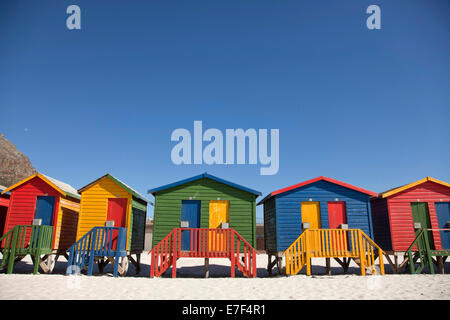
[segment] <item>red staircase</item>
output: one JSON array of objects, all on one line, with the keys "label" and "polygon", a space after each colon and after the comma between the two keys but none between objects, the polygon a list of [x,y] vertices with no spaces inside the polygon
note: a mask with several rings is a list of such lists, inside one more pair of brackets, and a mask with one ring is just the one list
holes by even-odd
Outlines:
[{"label": "red staircase", "polygon": [[[228,258],[231,262],[231,277],[235,277],[235,270],[236,266],[246,277],[256,277],[256,250],[238,233],[233,229],[184,228],[175,228],[150,251],[151,257],[151,266],[150,277],[160,276],[168,269],[172,266],[172,277],[176,278],[176,263],[179,258],[187,257],[208,258]],[[181,233],[184,231],[190,231],[190,250],[181,250]]]}]

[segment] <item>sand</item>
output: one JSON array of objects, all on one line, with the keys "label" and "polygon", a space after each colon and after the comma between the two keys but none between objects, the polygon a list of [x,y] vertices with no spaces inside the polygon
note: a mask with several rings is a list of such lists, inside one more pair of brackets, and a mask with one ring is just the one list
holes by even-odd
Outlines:
[{"label": "sand", "polygon": [[[142,258],[142,273],[136,277],[134,267],[130,264],[127,277],[112,278],[112,268],[108,266],[105,274],[89,276],[65,276],[66,261],[62,258],[58,261],[52,274],[32,275],[31,261],[28,257],[16,265],[16,274],[0,274],[0,299],[117,299],[122,300],[133,299],[212,299],[223,300],[236,299],[241,300],[250,299],[255,300],[278,299],[344,299],[348,300],[361,299],[450,299],[450,275],[412,275],[408,274],[360,277],[357,265],[353,263],[346,275],[337,263],[332,262],[332,276],[325,276],[324,259],[313,260],[313,277],[302,274],[287,277],[283,276],[268,277],[266,272],[267,256],[263,254],[259,255],[257,260],[258,278],[248,279],[244,277],[230,278],[230,262],[225,259],[210,259],[210,278],[204,279],[203,259],[178,259],[177,278],[172,280],[170,270],[161,278],[149,278],[149,256],[145,253]],[[446,262],[446,273],[450,273],[450,263]],[[389,265],[385,267],[389,272]]]}]

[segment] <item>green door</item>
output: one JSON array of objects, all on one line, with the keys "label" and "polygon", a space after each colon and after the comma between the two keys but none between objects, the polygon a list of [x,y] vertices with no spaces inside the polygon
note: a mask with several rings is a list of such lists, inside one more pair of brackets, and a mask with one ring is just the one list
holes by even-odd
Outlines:
[{"label": "green door", "polygon": [[[431,224],[429,215],[428,204],[425,202],[418,202],[416,203],[411,203],[413,220],[414,223],[420,223],[422,228],[431,229]],[[434,244],[433,240],[432,233],[431,231],[425,231],[428,238],[429,243],[431,249],[434,249]],[[416,235],[419,231],[420,230],[416,230]]]}]

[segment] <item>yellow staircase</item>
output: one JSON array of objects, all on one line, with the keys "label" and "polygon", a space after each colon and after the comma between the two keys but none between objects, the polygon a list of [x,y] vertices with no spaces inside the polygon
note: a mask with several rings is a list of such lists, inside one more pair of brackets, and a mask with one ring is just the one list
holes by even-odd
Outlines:
[{"label": "yellow staircase", "polygon": [[[361,267],[361,275],[365,275],[367,272],[371,274],[384,274],[383,254],[383,250],[360,229],[306,229],[284,252],[286,264],[286,274],[291,275],[298,274],[306,264],[306,271],[307,275],[311,275],[311,258],[347,258],[352,259]],[[379,258],[379,270],[375,265],[375,260]]]}]

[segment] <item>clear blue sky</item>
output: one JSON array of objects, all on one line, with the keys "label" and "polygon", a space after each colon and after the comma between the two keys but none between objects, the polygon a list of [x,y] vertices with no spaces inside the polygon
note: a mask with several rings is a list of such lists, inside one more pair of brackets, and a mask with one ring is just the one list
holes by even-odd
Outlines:
[{"label": "clear blue sky", "polygon": [[[144,194],[149,189],[207,171],[212,174],[266,193],[322,174],[377,192],[429,176],[450,181],[450,1],[379,0],[305,1],[228,0],[154,1],[45,0],[33,1],[10,0],[0,2],[0,131],[24,153],[38,170],[80,188],[108,171]],[[170,133],[177,128],[193,129],[193,120],[202,120],[205,128],[278,128],[280,132],[280,169],[276,176],[259,176],[259,165],[210,166],[204,165],[173,165],[170,159],[171,148]],[[70,31],[66,28],[66,7],[74,3],[81,7],[82,30]],[[381,6],[382,30],[367,30],[365,10],[371,3]],[[258,219],[263,214],[259,206]]]}]

